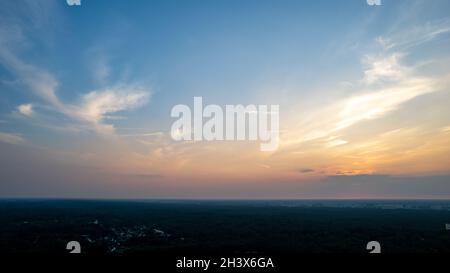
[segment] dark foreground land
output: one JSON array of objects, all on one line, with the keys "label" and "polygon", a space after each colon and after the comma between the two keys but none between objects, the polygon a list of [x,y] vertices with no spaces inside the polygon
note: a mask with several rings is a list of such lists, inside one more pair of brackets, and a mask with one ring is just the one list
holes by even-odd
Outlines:
[{"label": "dark foreground land", "polygon": [[177,253],[185,255],[203,254],[238,255],[266,255],[286,253],[367,253],[366,244],[373,240],[380,242],[383,253],[450,253],[450,230],[446,230],[446,223],[450,223],[450,201],[444,201],[231,201],[110,201],[76,200],[0,200],[0,253],[67,253],[66,244],[70,241],[79,241],[83,254],[110,254],[121,253],[128,254]]}]

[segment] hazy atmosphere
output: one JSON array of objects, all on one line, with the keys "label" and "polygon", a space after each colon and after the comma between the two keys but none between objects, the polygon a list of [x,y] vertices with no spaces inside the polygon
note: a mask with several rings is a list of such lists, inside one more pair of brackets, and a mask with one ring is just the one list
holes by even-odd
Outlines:
[{"label": "hazy atmosphere", "polygon": [[[104,1],[82,0],[80,6],[70,6],[64,1],[0,1],[0,197],[109,198],[412,198],[450,198],[450,1],[383,1],[382,6],[370,6],[364,0],[334,1],[311,1],[306,6],[300,1],[132,1]],[[172,107],[178,104],[193,105],[195,96],[202,96],[205,104],[279,105],[279,145],[276,151],[260,151],[259,141],[174,141],[169,133],[175,119],[170,116]]]}]

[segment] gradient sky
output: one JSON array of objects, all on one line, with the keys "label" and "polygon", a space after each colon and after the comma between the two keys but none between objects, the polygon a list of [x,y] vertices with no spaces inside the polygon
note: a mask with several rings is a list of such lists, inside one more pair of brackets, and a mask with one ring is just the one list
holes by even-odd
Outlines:
[{"label": "gradient sky", "polygon": [[[68,6],[65,0],[0,0],[0,197],[166,198],[450,198],[450,1],[382,0],[382,6],[368,6],[365,0],[339,1],[268,1],[262,0],[146,1],[81,0],[81,6]],[[280,104],[280,146],[276,152],[261,152],[257,141],[174,142],[170,136],[172,106],[179,104],[193,105],[193,96],[202,96],[205,104]]]}]

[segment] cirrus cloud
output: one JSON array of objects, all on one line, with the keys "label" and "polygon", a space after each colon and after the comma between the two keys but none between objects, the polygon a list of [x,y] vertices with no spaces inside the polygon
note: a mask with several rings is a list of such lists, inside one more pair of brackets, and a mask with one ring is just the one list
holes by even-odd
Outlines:
[{"label": "cirrus cloud", "polygon": [[0,132],[0,142],[2,142],[10,144],[17,144],[24,143],[25,141],[25,140],[21,135],[14,133],[10,133]]}]

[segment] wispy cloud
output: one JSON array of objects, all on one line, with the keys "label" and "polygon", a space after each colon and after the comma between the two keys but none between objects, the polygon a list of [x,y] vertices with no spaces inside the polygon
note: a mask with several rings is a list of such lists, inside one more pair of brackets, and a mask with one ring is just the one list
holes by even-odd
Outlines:
[{"label": "wispy cloud", "polygon": [[303,168],[298,171],[301,173],[310,173],[314,172],[314,169],[308,168]]},{"label": "wispy cloud", "polygon": [[[16,56],[12,49],[15,47],[15,43],[21,43],[21,41],[11,42],[12,41],[5,42],[0,40],[0,63],[17,77],[20,81],[23,84],[30,90],[46,102],[58,109],[63,109],[62,104],[56,94],[56,90],[58,83],[56,79],[48,72],[44,70],[27,63],[26,63]],[[20,30],[14,29],[13,33],[4,31],[5,37],[18,35],[16,32]]]},{"label": "wispy cloud", "polygon": [[85,60],[87,68],[91,72],[91,77],[95,84],[97,84],[100,86],[107,86],[112,78],[112,74],[113,70],[110,64],[112,58],[105,52],[108,52],[107,46],[104,45],[103,40],[101,44],[100,44],[89,47],[84,53]]},{"label": "wispy cloud", "polygon": [[[111,114],[133,109],[147,103],[151,95],[150,90],[135,83],[119,83],[111,86],[81,94],[79,102],[74,102],[68,103],[61,100],[57,93],[60,84],[54,76],[44,68],[42,68],[34,64],[26,62],[21,56],[19,49],[25,46],[29,47],[32,46],[28,41],[21,25],[16,23],[10,24],[6,24],[0,27],[0,63],[14,75],[19,81],[24,86],[44,102],[46,107],[52,110],[60,113],[78,122],[90,124],[92,128],[101,132],[112,132],[114,129],[112,124],[108,124],[105,120],[110,120]],[[105,81],[109,74],[109,69],[105,62],[98,62],[98,67],[95,69],[94,76],[100,80]],[[34,112],[32,104],[25,104],[18,107],[18,111],[22,114],[30,117]]]},{"label": "wispy cloud", "polygon": [[13,133],[10,133],[0,132],[0,141],[3,142],[10,144],[17,144],[24,143],[25,141],[25,140],[21,135]]},{"label": "wispy cloud", "polygon": [[108,82],[111,72],[111,70],[107,63],[106,57],[100,57],[92,64],[93,76],[94,80],[98,83],[103,85]]},{"label": "wispy cloud", "polygon": [[429,22],[421,25],[408,26],[408,28],[403,27],[400,31],[395,31],[395,33],[390,34],[389,37],[378,37],[377,40],[383,48],[385,50],[407,50],[414,47],[424,44],[433,40],[445,34],[450,34],[450,20],[446,19],[445,20],[441,20]]},{"label": "wispy cloud", "polygon": [[[81,101],[78,103],[68,103],[62,102],[56,94],[56,90],[59,84],[57,80],[49,73],[32,65],[23,62],[15,56],[8,54],[7,58],[2,58],[0,48],[0,60],[23,81],[23,83],[54,110],[74,119],[92,124],[97,129],[103,132],[111,131],[112,127],[111,124],[104,124],[105,119],[111,114],[136,108],[147,103],[151,93],[148,89],[143,88],[136,84],[122,84],[101,90],[89,92],[81,96]],[[23,114],[29,116],[33,113],[31,104],[19,106],[19,111]]]},{"label": "wispy cloud", "polygon": [[340,139],[333,139],[335,140],[331,140],[327,142],[326,146],[329,148],[330,148],[346,144],[348,143],[348,141]]},{"label": "wispy cloud", "polygon": [[160,137],[158,136],[162,136],[165,134],[162,132],[152,132],[150,133],[146,133],[130,134],[120,134],[120,136],[125,137],[143,137],[156,136]]},{"label": "wispy cloud", "polygon": [[[404,64],[404,59],[408,54],[406,48],[431,40],[450,30],[450,23],[446,25],[440,24],[435,25],[431,24],[425,28],[421,28],[412,34],[404,36],[398,35],[388,38],[379,37],[377,40],[381,48],[377,53],[365,55],[362,59],[363,69],[363,79],[351,85],[356,91],[350,96],[320,107],[307,119],[300,122],[296,131],[283,137],[282,145],[289,146],[319,139],[326,139],[345,129],[364,121],[379,119],[397,110],[405,103],[419,96],[441,90],[447,79],[429,76],[422,74],[413,66]],[[324,147],[332,147],[346,143],[332,139]]]},{"label": "wispy cloud", "polygon": [[82,100],[80,105],[70,105],[65,109],[65,113],[73,117],[75,117],[100,126],[107,116],[109,114],[132,109],[144,105],[148,100],[150,96],[150,92],[144,88],[132,86],[129,86],[121,86],[105,90],[90,92],[82,96]]},{"label": "wispy cloud", "polygon": [[384,80],[389,81],[400,80],[407,76],[407,68],[400,65],[399,61],[401,60],[402,55],[398,53],[396,53],[386,56],[381,55],[379,56],[366,56],[364,62],[369,66],[364,72],[364,77],[363,81],[368,85],[376,83]]}]

